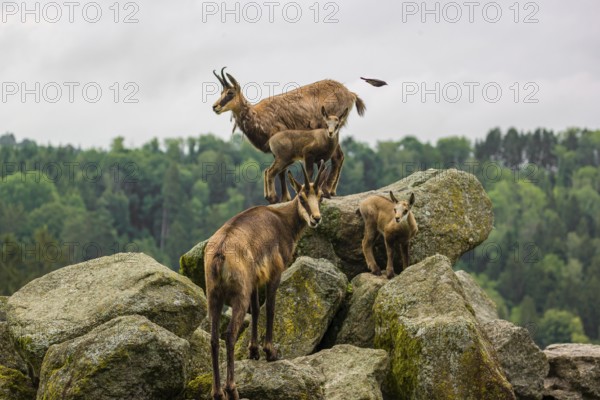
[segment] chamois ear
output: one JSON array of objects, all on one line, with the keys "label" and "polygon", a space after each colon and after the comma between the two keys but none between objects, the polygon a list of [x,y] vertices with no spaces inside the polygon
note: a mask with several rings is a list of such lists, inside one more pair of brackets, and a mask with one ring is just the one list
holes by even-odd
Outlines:
[{"label": "chamois ear", "polygon": [[414,193],[411,193],[411,195],[409,201],[409,205],[412,207],[415,201],[415,197]]},{"label": "chamois ear", "polygon": [[324,106],[322,106],[321,109],[322,116],[325,118],[329,117],[328,116]]},{"label": "chamois ear", "polygon": [[236,91],[240,91],[241,89],[240,85],[239,84],[235,79],[233,76],[228,73],[226,73],[226,75],[229,80],[236,90]]},{"label": "chamois ear", "polygon": [[389,195],[390,193],[390,198],[394,203],[398,203],[398,201],[395,197],[392,190],[390,190]]},{"label": "chamois ear", "polygon": [[346,108],[342,114],[340,115],[339,120],[341,121],[346,120],[344,119],[348,116],[349,108]]},{"label": "chamois ear", "polygon": [[292,171],[287,170],[288,178],[292,186],[296,193],[299,193],[302,188],[302,185],[296,180],[291,172]]}]

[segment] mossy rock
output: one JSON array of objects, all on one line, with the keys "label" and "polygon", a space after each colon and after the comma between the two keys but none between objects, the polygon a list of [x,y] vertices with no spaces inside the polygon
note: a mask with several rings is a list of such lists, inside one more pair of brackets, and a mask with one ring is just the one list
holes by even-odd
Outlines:
[{"label": "mossy rock", "polygon": [[32,400],[36,398],[36,391],[33,387],[29,378],[19,371],[0,365],[0,400]]},{"label": "mossy rock", "polygon": [[126,315],[143,315],[153,322],[181,337],[189,337],[206,316],[207,304],[202,290],[187,279],[142,253],[119,253],[62,268],[30,282],[9,298],[7,316],[10,333],[20,353],[33,368],[34,375],[38,376],[44,356],[50,346],[84,335],[93,329],[116,317]]},{"label": "mossy rock", "polygon": [[199,243],[186,253],[180,257],[180,268],[179,273],[187,277],[206,292],[206,286],[204,270],[204,250],[209,240],[206,240]]},{"label": "mossy rock", "polygon": [[5,296],[0,296],[0,322],[6,321],[6,316],[7,304],[9,297]]},{"label": "mossy rock", "polygon": [[[283,273],[275,304],[274,328],[273,326],[274,343],[279,350],[281,357],[289,359],[310,354],[314,351],[326,332],[330,323],[343,301],[348,283],[346,277],[329,261],[322,259],[317,260],[307,257],[300,257]],[[251,334],[250,329],[246,329],[239,339],[236,345],[236,359],[242,359],[248,356],[247,348]],[[260,311],[258,332],[259,342],[262,343],[266,328],[266,311],[264,305]]]},{"label": "mossy rock", "polygon": [[472,308],[467,301],[460,282],[452,270],[450,260],[444,256],[436,255],[410,267],[379,290],[373,309],[375,320],[375,347],[387,350],[390,356],[391,367],[384,385],[385,392],[393,399],[515,399],[512,387],[504,375],[496,354],[479,327]]},{"label": "mossy rock", "polygon": [[27,365],[18,354],[15,348],[12,338],[10,337],[9,330],[7,322],[0,322],[0,365],[13,369],[19,370],[23,373],[27,374]]},{"label": "mossy rock", "polygon": [[75,339],[51,346],[42,365],[38,400],[86,400],[133,399],[140,400],[173,399],[181,398],[187,381],[187,371],[189,348],[189,343],[141,316],[122,316],[114,319],[98,327],[85,335]]}]

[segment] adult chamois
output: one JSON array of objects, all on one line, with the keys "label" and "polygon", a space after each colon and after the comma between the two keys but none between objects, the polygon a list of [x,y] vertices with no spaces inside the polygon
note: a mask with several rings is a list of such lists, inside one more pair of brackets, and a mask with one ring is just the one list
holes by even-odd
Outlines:
[{"label": "adult chamois", "polygon": [[240,398],[234,381],[234,346],[247,309],[251,306],[252,321],[249,354],[251,359],[259,359],[257,336],[257,329],[259,310],[258,288],[266,284],[266,335],[263,349],[269,362],[277,359],[277,352],[273,344],[273,325],[276,291],[279,285],[282,273],[289,264],[300,236],[307,225],[314,229],[321,222],[320,205],[323,195],[322,188],[325,165],[321,162],[315,181],[312,184],[304,166],[304,186],[296,181],[289,172],[289,178],[296,194],[293,200],[277,206],[259,206],[251,208],[235,216],[223,225],[209,240],[205,249],[204,265],[209,315],[211,323],[211,347],[213,374],[212,399],[225,399],[225,394],[220,385],[219,366],[219,320],[224,303],[228,303],[232,308],[232,317],[227,329],[226,341],[227,355],[227,376],[225,388],[228,400],[236,400]]},{"label": "adult chamois", "polygon": [[363,218],[365,226],[362,248],[368,267],[374,275],[381,275],[381,270],[377,264],[373,255],[373,246],[376,239],[381,233],[384,237],[387,259],[386,275],[390,279],[394,276],[393,259],[393,254],[396,247],[400,250],[402,259],[402,271],[410,266],[409,253],[409,240],[418,233],[418,227],[411,209],[415,201],[414,193],[411,193],[409,200],[398,201],[391,190],[389,199],[379,195],[370,196],[360,202],[357,212]]},{"label": "adult chamois", "polygon": [[[359,116],[365,115],[365,104],[356,94],[350,91],[342,84],[333,80],[324,80],[309,84],[282,94],[269,97],[253,105],[248,102],[242,93],[240,84],[228,73],[224,74],[225,66],[221,71],[221,76],[213,71],[223,88],[220,98],[213,105],[214,112],[218,114],[228,111],[232,111],[236,124],[256,148],[266,153],[270,152],[269,141],[272,136],[278,132],[285,130],[308,130],[328,127],[322,122],[321,107],[325,106],[328,115],[340,115],[347,107],[350,111],[355,104]],[[339,143],[331,158],[331,170],[326,180],[325,188],[330,195],[335,196],[344,157]],[[285,182],[285,172],[281,171],[279,175],[282,192],[282,201],[288,201],[290,197]],[[276,202],[277,199],[271,198],[269,202]]]},{"label": "adult chamois", "polygon": [[[339,130],[344,123],[349,111],[347,107],[341,115],[328,115],[323,105],[321,109],[323,121],[327,128],[310,130],[289,130],[281,131],[272,136],[269,142],[269,147],[275,159],[270,167],[264,171],[264,188],[265,198],[272,203],[277,201],[274,183],[275,176],[286,170],[288,166],[299,160],[303,160],[309,177],[312,177],[314,164],[317,160],[329,160],[339,145]],[[324,197],[332,197],[324,187]]]}]

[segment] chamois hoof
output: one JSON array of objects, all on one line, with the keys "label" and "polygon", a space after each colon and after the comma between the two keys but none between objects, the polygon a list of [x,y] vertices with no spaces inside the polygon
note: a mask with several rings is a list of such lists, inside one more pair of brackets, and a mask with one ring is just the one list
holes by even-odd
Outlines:
[{"label": "chamois hoof", "polygon": [[395,277],[395,272],[393,271],[389,272],[387,272],[386,275],[387,279],[391,279]]},{"label": "chamois hoof", "polygon": [[258,347],[254,346],[256,347],[249,347],[249,359],[258,360],[260,359],[260,353]]},{"label": "chamois hoof", "polygon": [[219,388],[218,392],[214,392],[213,390],[212,396],[211,396],[213,400],[226,400],[227,398],[222,388]]},{"label": "chamois hoof", "polygon": [[331,199],[332,197],[331,193],[326,189],[323,189],[323,197],[328,198],[326,199]]},{"label": "chamois hoof", "polygon": [[279,352],[274,348],[272,349],[266,348],[262,349],[265,351],[267,361],[270,362],[276,361],[281,359]]},{"label": "chamois hoof", "polygon": [[371,271],[373,275],[377,276],[381,276],[382,274],[381,270],[377,270],[375,271]]},{"label": "chamois hoof", "polygon": [[233,386],[235,387],[229,388],[225,387],[225,391],[227,395],[227,400],[240,400],[239,394],[237,388],[238,387]]},{"label": "chamois hoof", "polygon": [[269,196],[271,195],[267,196],[265,196],[265,199],[271,204],[275,204],[279,202],[278,196],[276,195]]}]

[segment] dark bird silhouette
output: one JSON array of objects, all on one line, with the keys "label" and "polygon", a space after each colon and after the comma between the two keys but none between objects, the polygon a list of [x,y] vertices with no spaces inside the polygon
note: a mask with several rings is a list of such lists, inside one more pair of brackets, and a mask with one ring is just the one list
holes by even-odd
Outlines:
[{"label": "dark bird silhouette", "polygon": [[361,77],[361,79],[372,85],[376,87],[380,87],[388,84],[387,83],[387,82],[377,79],[365,78]]}]

